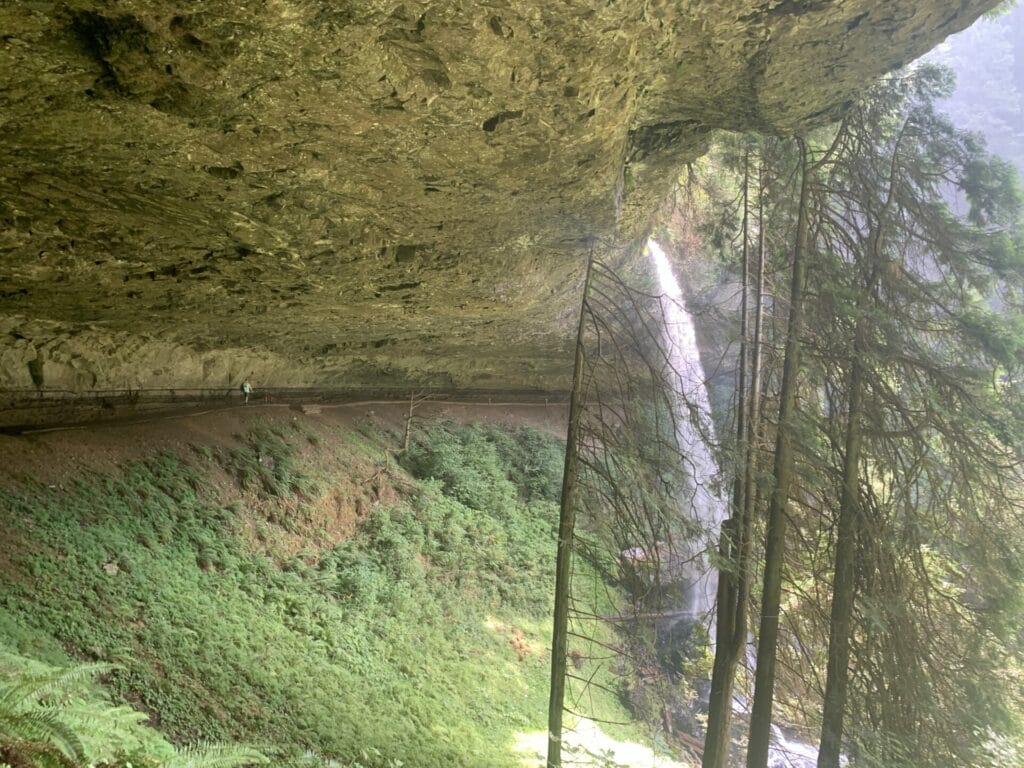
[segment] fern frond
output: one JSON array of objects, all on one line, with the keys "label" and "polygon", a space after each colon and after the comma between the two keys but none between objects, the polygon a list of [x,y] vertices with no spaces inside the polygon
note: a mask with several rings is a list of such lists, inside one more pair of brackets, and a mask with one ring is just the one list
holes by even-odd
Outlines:
[{"label": "fern frond", "polygon": [[41,767],[85,764],[92,755],[85,741],[92,739],[102,743],[117,743],[124,732],[145,717],[125,707],[113,707],[99,703],[91,705],[77,697],[77,692],[96,676],[115,668],[109,664],[86,664],[65,668],[56,668],[0,650],[0,749],[13,754],[16,748],[22,755],[31,750],[31,755],[18,764]]},{"label": "fern frond", "polygon": [[113,706],[88,702],[76,702],[62,708],[66,722],[76,730],[89,732],[98,736],[107,733],[115,734],[120,731],[127,730],[147,720],[148,715],[125,705]]},{"label": "fern frond", "polygon": [[0,743],[24,742],[51,745],[72,760],[84,760],[86,756],[82,743],[77,735],[60,717],[60,713],[54,708],[40,707],[35,709],[18,712],[0,711]]},{"label": "fern frond", "polygon": [[[37,768],[79,768],[79,763],[63,754],[51,744],[20,740],[9,740],[5,738],[0,743],[0,755],[7,761],[13,761],[17,765],[31,765]],[[10,768],[9,762],[2,762],[0,768]]]},{"label": "fern frond", "polygon": [[25,660],[9,654],[0,654],[0,678],[6,678],[0,685],[0,709],[8,709],[34,703],[53,693],[68,692],[99,675],[107,673],[114,669],[115,665],[101,663],[85,664],[64,668],[38,668],[34,670],[26,670]]},{"label": "fern frond", "polygon": [[176,755],[161,763],[161,768],[233,768],[247,765],[268,764],[269,760],[265,755],[253,748],[245,745],[225,744],[203,744],[190,746],[179,751]]}]

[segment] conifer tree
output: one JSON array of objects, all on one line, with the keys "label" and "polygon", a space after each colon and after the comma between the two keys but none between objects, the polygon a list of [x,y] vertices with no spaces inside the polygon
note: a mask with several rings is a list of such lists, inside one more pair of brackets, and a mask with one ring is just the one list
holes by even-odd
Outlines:
[{"label": "conifer tree", "polygon": [[[779,217],[757,229],[778,238],[786,209],[799,212],[799,236],[793,236],[788,327],[779,329],[785,353],[774,431],[755,690],[747,763],[750,768],[767,765],[778,675],[785,694],[780,720],[821,731],[820,768],[837,768],[844,753],[857,765],[916,768],[927,765],[995,765],[1021,717],[1022,642],[1016,627],[1024,616],[1020,579],[1024,571],[1024,478],[1020,464],[1024,425],[1018,380],[1024,357],[1024,252],[1018,232],[1020,199],[1011,167],[988,154],[979,138],[958,129],[934,107],[949,85],[948,74],[926,67],[886,79],[850,108],[842,124],[808,145],[830,148],[803,162],[799,195],[775,178],[767,204]],[[743,511],[757,499],[758,483],[745,479],[744,456],[752,457],[749,427],[738,426],[732,521],[723,534],[721,552],[725,578],[719,590],[718,637],[704,767],[727,764],[729,706],[745,598],[736,598],[741,579]],[[749,347],[739,367],[750,375]],[[774,290],[775,313],[786,302]],[[739,335],[750,346],[749,326]]]},{"label": "conifer tree", "polygon": [[[835,410],[846,404],[845,422],[832,439],[844,448],[837,451],[834,559],[819,768],[838,768],[850,683],[857,687],[853,707],[859,733],[872,735],[865,751],[880,756],[884,765],[898,765],[903,749],[908,766],[974,759],[978,741],[962,711],[967,690],[992,672],[967,663],[967,636],[983,648],[985,618],[960,597],[949,599],[967,562],[958,548],[965,521],[974,517],[972,537],[1003,515],[981,510],[995,501],[1006,511],[1021,506],[996,475],[1020,478],[1012,446],[996,437],[998,423],[976,417],[988,410],[998,369],[1019,363],[1020,340],[1010,331],[1020,310],[1006,299],[1022,281],[1005,234],[1019,203],[1007,165],[987,155],[977,139],[953,127],[932,105],[949,85],[944,73],[924,68],[883,82],[852,109],[845,123],[847,134],[815,189],[812,213],[821,265],[813,291],[824,303],[818,313],[836,318],[829,338],[809,339],[819,355],[831,358]],[[900,531],[893,541],[878,531]]]},{"label": "conifer tree", "polygon": [[[874,734],[869,750],[887,765],[916,765],[975,759],[978,742],[969,713],[998,719],[998,708],[968,707],[968,690],[992,675],[981,663],[968,663],[972,643],[993,653],[997,647],[985,637],[987,618],[969,605],[966,577],[972,556],[960,548],[969,540],[998,552],[996,520],[1021,505],[1004,483],[1021,478],[1012,446],[997,437],[998,424],[984,417],[999,391],[991,385],[1001,367],[1017,367],[1022,342],[1010,332],[1020,309],[1005,301],[1024,277],[1012,260],[1005,233],[1020,205],[1008,166],[988,155],[976,137],[957,130],[933,105],[950,84],[942,72],[924,68],[880,84],[854,109],[848,122],[851,138],[834,160],[818,217],[836,256],[849,267],[851,291],[836,313],[847,317],[853,338],[848,360],[839,367],[849,405],[839,508],[820,768],[839,766],[847,684],[856,684],[855,718],[861,734]],[[858,609],[855,568],[864,594]],[[1007,550],[1005,563],[1020,556]],[[1003,686],[990,678],[992,692]]]}]

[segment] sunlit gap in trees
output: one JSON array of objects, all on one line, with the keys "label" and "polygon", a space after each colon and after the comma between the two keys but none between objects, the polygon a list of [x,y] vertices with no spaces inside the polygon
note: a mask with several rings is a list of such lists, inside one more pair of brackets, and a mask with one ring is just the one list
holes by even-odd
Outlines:
[{"label": "sunlit gap in trees", "polygon": [[[563,759],[565,765],[580,766],[631,768],[687,768],[688,764],[679,762],[655,748],[628,741],[620,741],[603,732],[595,721],[580,717],[566,727],[563,736]],[[547,734],[540,731],[520,733],[514,745],[514,751],[520,756],[523,768],[541,768],[545,765],[544,754],[546,750]]]}]

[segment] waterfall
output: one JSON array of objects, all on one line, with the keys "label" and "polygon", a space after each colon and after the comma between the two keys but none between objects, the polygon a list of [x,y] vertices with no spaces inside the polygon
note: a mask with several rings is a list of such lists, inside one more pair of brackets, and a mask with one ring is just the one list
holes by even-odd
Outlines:
[{"label": "waterfall", "polygon": [[[677,377],[678,393],[676,406],[677,438],[680,451],[689,463],[687,468],[694,489],[690,511],[702,531],[686,554],[692,565],[693,583],[687,590],[685,611],[690,622],[704,621],[714,637],[714,610],[717,585],[717,572],[709,563],[706,553],[717,547],[721,525],[727,515],[727,504],[718,494],[715,483],[718,467],[709,447],[716,440],[705,376],[692,320],[668,259],[656,240],[648,240],[648,249],[655,266],[661,292],[669,299],[665,307],[665,343],[670,363]],[[816,768],[817,749],[795,738],[788,738],[784,730],[773,724],[768,768]]]},{"label": "waterfall", "polygon": [[[784,731],[776,725],[772,725],[768,764],[768,768],[816,768],[818,755],[816,748],[795,738],[791,739],[787,737]],[[847,764],[844,757],[840,764]]]},{"label": "waterfall", "polygon": [[665,324],[664,339],[670,364],[677,378],[678,395],[676,404],[677,438],[680,451],[688,463],[687,469],[694,490],[689,511],[701,531],[686,553],[694,575],[694,583],[687,591],[688,604],[684,608],[693,620],[705,622],[713,629],[712,615],[717,587],[717,573],[707,560],[707,553],[717,547],[720,528],[727,514],[726,504],[718,494],[715,480],[719,469],[709,447],[716,440],[705,376],[697,343],[695,329],[680,288],[665,253],[656,241],[650,239],[647,245],[656,269],[660,290],[669,300],[664,306]]}]

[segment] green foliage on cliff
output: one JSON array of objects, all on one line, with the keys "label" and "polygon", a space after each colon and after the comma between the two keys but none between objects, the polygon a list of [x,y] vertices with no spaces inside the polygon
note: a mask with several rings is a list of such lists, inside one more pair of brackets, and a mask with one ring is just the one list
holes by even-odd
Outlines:
[{"label": "green foliage on cliff", "polygon": [[[175,744],[209,741],[257,743],[277,760],[303,758],[310,764],[442,766],[518,765],[515,742],[522,733],[542,731],[547,691],[547,626],[557,510],[552,500],[561,463],[557,441],[532,431],[444,425],[428,430],[407,459],[422,481],[384,465],[384,437],[370,427],[356,433],[336,431],[306,441],[299,430],[266,423],[241,436],[236,448],[196,449],[187,456],[163,454],[127,464],[119,471],[83,477],[66,490],[31,481],[0,492],[0,514],[13,556],[0,573],[0,648],[50,662],[66,663],[67,656],[117,665],[103,679],[113,701],[130,703]],[[354,476],[376,467],[378,474],[366,481],[403,490],[401,498],[366,509],[353,536],[333,540],[322,532],[303,553],[275,559],[253,540],[253,528],[269,545],[317,525],[317,500],[342,478],[324,475],[308,457],[325,455],[351,467]],[[606,697],[602,710],[620,720],[625,716],[613,697]]]}]

